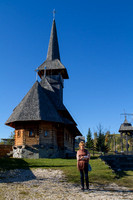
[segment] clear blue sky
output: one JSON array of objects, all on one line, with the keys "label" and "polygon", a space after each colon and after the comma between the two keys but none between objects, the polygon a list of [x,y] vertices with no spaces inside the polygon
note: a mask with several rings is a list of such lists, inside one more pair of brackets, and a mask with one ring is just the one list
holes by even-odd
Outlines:
[{"label": "clear blue sky", "polygon": [[[133,26],[133,0],[81,0],[35,0],[0,0],[0,70],[1,68],[0,77],[0,138],[7,138],[14,129],[4,125],[5,121],[9,118],[13,110],[26,94],[35,82],[36,76],[34,71],[46,58],[47,51],[52,23],[52,10],[56,8],[56,23],[60,50],[61,60],[67,69],[70,79],[65,81],[64,94],[64,103],[76,121],[81,132],[85,137],[90,127],[93,133],[100,122],[105,129],[117,133],[120,125],[123,121],[124,117],[120,115],[124,110],[129,113],[133,113]],[[133,122],[132,117],[128,117],[129,122]]]}]

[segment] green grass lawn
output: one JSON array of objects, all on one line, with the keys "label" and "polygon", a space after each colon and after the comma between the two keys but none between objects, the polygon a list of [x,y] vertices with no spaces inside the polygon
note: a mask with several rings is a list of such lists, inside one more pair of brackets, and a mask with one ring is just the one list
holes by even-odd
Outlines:
[{"label": "green grass lawn", "polygon": [[[20,168],[45,168],[58,169],[63,170],[68,180],[69,181],[78,184],[80,184],[80,179],[79,172],[76,165],[77,164],[76,159],[24,159],[4,158],[0,158],[0,170],[6,170]],[[100,159],[96,157],[91,157],[90,163],[92,167],[92,171],[89,174],[90,183],[95,184],[100,184],[102,185],[111,183],[115,183],[121,186],[125,186],[130,188],[133,189],[133,171],[126,171],[120,172],[117,174],[115,173]]]}]

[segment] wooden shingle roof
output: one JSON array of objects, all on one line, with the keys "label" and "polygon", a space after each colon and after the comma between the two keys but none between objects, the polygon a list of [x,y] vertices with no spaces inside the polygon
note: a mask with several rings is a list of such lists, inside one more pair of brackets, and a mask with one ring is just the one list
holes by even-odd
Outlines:
[{"label": "wooden shingle roof", "polygon": [[[43,78],[39,84],[38,80],[32,87],[26,95],[14,110],[12,114],[6,122],[5,124],[8,125],[10,125],[10,123],[21,121],[38,121],[40,120],[52,122],[57,122],[67,124],[76,124],[68,111],[64,105],[59,99],[51,86],[48,82],[46,78]],[[63,115],[58,111],[62,111],[66,113],[67,113],[66,117],[63,113]]]},{"label": "wooden shingle roof", "polygon": [[120,127],[119,132],[125,132],[123,131],[127,132],[130,131],[128,132],[133,132],[133,125],[132,127],[131,123],[128,122],[125,116],[124,124],[123,122]]},{"label": "wooden shingle roof", "polygon": [[50,99],[45,92],[45,91],[41,86],[38,81],[37,81],[30,90],[19,104],[14,110],[12,114],[6,122],[5,124],[8,125],[13,122],[20,121],[36,121],[40,120],[54,122],[58,122],[63,123],[63,121],[59,114],[58,113],[55,106],[53,104]]}]

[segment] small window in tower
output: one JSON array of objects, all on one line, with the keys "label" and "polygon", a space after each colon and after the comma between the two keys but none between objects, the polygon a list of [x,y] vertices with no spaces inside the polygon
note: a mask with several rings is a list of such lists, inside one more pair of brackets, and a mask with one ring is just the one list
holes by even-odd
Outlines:
[{"label": "small window in tower", "polygon": [[29,132],[29,137],[34,137],[35,135],[33,131],[31,129]]}]

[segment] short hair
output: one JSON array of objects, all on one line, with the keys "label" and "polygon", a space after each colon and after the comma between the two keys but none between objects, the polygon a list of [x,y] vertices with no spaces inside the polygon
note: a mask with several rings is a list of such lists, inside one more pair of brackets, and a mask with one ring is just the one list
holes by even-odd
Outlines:
[{"label": "short hair", "polygon": [[85,146],[85,144],[82,140],[79,144],[79,146]]}]

